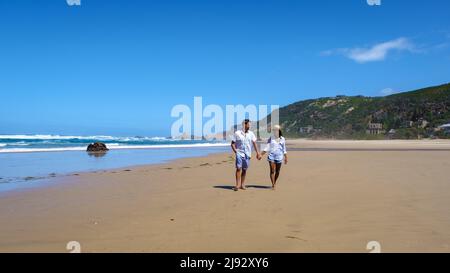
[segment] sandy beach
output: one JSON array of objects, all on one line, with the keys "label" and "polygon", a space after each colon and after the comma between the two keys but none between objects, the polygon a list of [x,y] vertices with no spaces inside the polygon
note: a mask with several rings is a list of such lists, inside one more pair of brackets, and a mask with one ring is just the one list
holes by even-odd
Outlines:
[{"label": "sandy beach", "polygon": [[450,252],[450,141],[322,141],[288,140],[289,164],[283,166],[277,190],[271,190],[266,159],[259,161],[253,158],[247,180],[248,190],[234,193],[234,163],[231,152],[178,160],[165,164],[134,167],[80,174],[52,180],[47,186],[0,195],[0,252],[68,252],[65,245],[70,241],[79,241],[82,252],[368,252],[365,247],[369,241],[379,241],[382,252]]}]

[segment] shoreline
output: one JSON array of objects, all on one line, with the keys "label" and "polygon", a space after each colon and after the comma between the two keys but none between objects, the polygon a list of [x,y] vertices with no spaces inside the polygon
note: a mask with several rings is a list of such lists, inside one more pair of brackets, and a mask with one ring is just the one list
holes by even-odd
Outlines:
[{"label": "shoreline", "polygon": [[[416,140],[333,140],[329,139],[325,140],[318,140],[298,138],[299,139],[287,139],[287,146],[290,151],[307,152],[428,152],[450,152],[450,140],[441,139],[437,140],[426,139]],[[13,189],[7,190],[0,190],[0,196],[12,193],[16,191],[20,191],[37,189],[42,186],[46,188],[46,184],[57,184],[57,182],[76,176],[88,174],[92,174],[110,172],[117,172],[124,168],[129,169],[135,169],[169,164],[180,160],[199,157],[203,157],[205,155],[193,155],[187,157],[173,158],[167,159],[160,162],[125,165],[117,167],[105,168],[94,170],[89,170],[73,171],[65,173],[58,173],[52,172],[47,175],[39,176],[27,176],[15,178],[17,181],[9,181],[3,177],[0,177],[0,184],[10,184]],[[208,151],[207,154],[215,155],[216,154],[231,154],[227,151]],[[230,144],[222,144],[219,146],[210,146],[205,148],[225,148]],[[140,148],[138,149],[129,149],[131,151],[142,151],[155,149]],[[258,141],[260,150],[262,145],[266,145],[264,141]],[[79,151],[66,150],[68,151],[59,151],[60,153],[73,152],[81,152]],[[180,147],[188,149],[202,148],[189,146],[190,147]],[[178,147],[160,148],[163,149],[177,149]],[[127,149],[113,149],[113,151],[127,150]],[[14,184],[18,185],[17,189],[13,187]],[[46,152],[35,152],[38,153],[48,153]],[[22,155],[27,153],[18,153]],[[28,185],[22,184],[23,183],[28,183]]]},{"label": "shoreline", "polygon": [[[207,144],[186,144],[166,145],[160,144],[162,145],[135,145],[113,146],[108,146],[109,150],[142,150],[159,149],[163,149],[198,148],[223,147],[227,146],[229,144],[219,143],[209,143]],[[42,153],[61,152],[86,151],[86,146],[82,146],[78,147],[72,147],[50,148],[32,148],[34,149],[23,148],[0,149],[0,153],[6,154],[11,153]]]},{"label": "shoreline", "polygon": [[[201,157],[206,156],[204,155],[191,155],[188,157],[171,158],[160,161],[161,162],[124,165],[119,167],[105,168],[94,170],[89,170],[73,171],[65,173],[51,173],[45,176],[29,176],[18,178],[14,178],[17,180],[9,181],[1,176],[0,185],[5,184],[10,185],[12,189],[2,190],[0,187],[0,196],[5,195],[11,194],[17,191],[18,192],[36,189],[40,189],[42,187],[53,186],[57,186],[59,182],[65,183],[64,179],[65,180],[82,175],[91,174],[103,173],[108,172],[117,172],[123,169],[134,169],[169,164],[178,160]],[[211,155],[225,153],[224,151],[208,151],[206,155]],[[63,151],[66,152],[75,152],[73,151]],[[21,183],[28,183],[26,185]],[[15,184],[18,187],[14,187]]]},{"label": "shoreline", "polygon": [[[306,144],[335,144],[339,145],[344,144],[349,144],[353,145],[358,144],[379,144],[383,145],[408,144],[412,145],[417,144],[429,144],[433,145],[440,144],[446,145],[450,143],[450,139],[430,139],[410,140],[398,139],[376,140],[328,139],[291,138],[287,138],[287,140],[296,144],[297,145],[301,143]],[[168,144],[146,145],[122,145],[124,146],[113,145],[108,147],[111,150],[130,150],[175,149],[184,148],[188,149],[193,148],[204,148],[225,147],[229,146],[229,140],[220,140],[222,142],[214,143],[177,144]],[[78,146],[76,147],[43,148],[22,148],[0,149],[0,154],[31,153],[41,153],[64,152],[75,152],[86,151],[86,146]],[[264,140],[258,140],[259,143],[264,144]]]}]

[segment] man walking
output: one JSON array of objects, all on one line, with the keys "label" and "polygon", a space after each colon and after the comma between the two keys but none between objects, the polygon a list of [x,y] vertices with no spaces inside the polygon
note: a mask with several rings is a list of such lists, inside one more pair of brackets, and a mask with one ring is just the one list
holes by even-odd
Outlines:
[{"label": "man walking", "polygon": [[242,130],[237,130],[234,134],[232,138],[231,147],[236,156],[236,185],[234,189],[236,192],[240,189],[245,190],[245,180],[250,161],[252,154],[252,145],[257,153],[257,159],[260,160],[261,158],[256,142],[256,137],[250,129],[251,123],[249,119],[245,119],[242,125]]}]

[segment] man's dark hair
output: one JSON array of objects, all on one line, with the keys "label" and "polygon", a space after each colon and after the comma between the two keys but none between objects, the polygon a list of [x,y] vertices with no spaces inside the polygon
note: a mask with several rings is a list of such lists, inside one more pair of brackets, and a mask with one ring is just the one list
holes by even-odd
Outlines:
[{"label": "man's dark hair", "polygon": [[245,119],[244,122],[244,124],[247,124],[251,121],[249,119]]}]

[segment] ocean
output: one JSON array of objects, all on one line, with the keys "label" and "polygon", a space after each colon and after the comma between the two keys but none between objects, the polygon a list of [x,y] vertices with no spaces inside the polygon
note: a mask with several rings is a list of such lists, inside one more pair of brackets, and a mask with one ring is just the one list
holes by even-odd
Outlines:
[{"label": "ocean", "polygon": [[[205,156],[212,153],[227,151],[230,144],[222,141],[188,140],[177,140],[161,137],[143,137],[139,136],[129,137],[105,136],[74,136],[52,135],[0,135],[0,192],[32,187],[43,185],[54,178],[81,172],[86,172],[119,168],[131,166],[162,163],[179,158]],[[104,142],[110,150],[103,154],[94,154],[86,152],[87,145],[94,142]]]},{"label": "ocean", "polygon": [[89,144],[95,142],[102,142],[106,144],[109,149],[139,149],[185,147],[208,147],[225,145],[223,142],[199,140],[178,140],[162,137],[143,137],[139,136],[131,137],[103,136],[74,136],[52,135],[0,135],[0,153],[38,152],[67,151],[85,151]]}]

